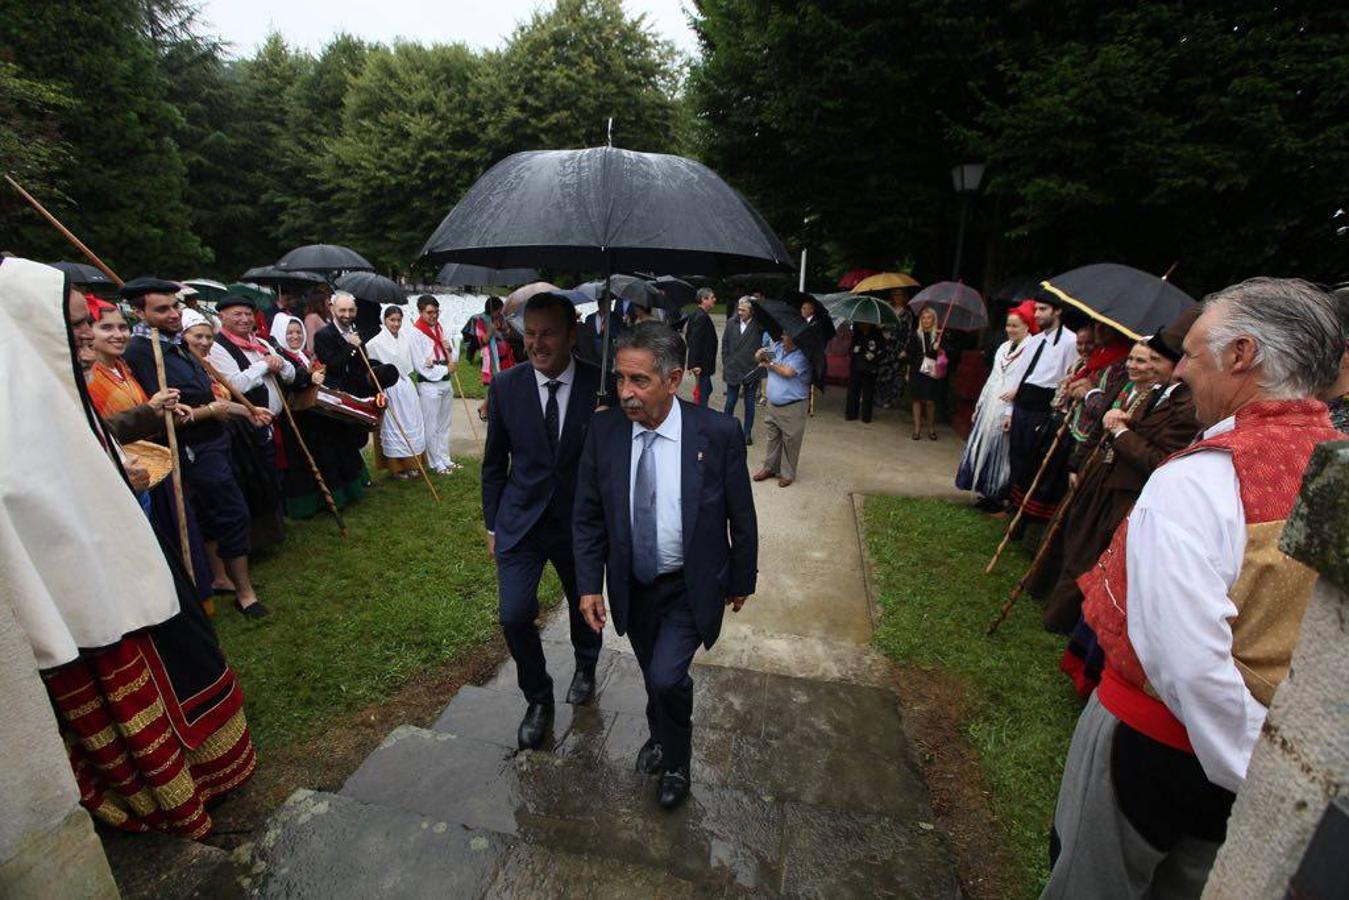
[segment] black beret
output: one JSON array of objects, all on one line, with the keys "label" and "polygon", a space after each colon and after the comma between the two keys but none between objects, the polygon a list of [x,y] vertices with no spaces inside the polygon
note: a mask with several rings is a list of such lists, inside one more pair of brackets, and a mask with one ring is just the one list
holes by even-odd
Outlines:
[{"label": "black beret", "polygon": [[124,283],[119,292],[122,298],[129,300],[144,296],[148,294],[163,294],[176,295],[182,288],[178,283],[154,277],[143,276],[131,280]]},{"label": "black beret", "polygon": [[256,304],[253,299],[243,295],[230,293],[224,296],[215,302],[215,307],[217,311],[234,306],[246,306],[250,308],[256,309]]}]

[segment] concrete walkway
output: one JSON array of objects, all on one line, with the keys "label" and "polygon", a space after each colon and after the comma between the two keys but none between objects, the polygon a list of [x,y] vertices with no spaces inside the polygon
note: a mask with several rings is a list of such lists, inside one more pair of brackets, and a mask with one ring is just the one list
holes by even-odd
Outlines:
[{"label": "concrete walkway", "polygon": [[[681,809],[667,814],[654,803],[655,781],[632,772],[637,749],[645,738],[643,683],[626,639],[606,633],[596,703],[575,709],[559,701],[553,734],[543,751],[516,753],[513,733],[523,710],[510,661],[486,684],[462,689],[430,730],[405,726],[394,731],[337,793],[296,792],[242,856],[246,891],[259,896],[955,896],[958,891],[945,840],[934,828],[923,783],[906,740],[887,662],[870,648],[871,626],[852,493],[949,494],[961,442],[944,427],[939,441],[910,441],[907,414],[882,409],[872,425],[842,422],[842,390],[830,388],[807,427],[798,482],[785,490],[771,480],[754,485],[761,532],[759,591],[739,615],[730,614],[718,645],[695,661],[694,795]],[[573,669],[563,618],[555,613],[543,633],[559,696]],[[764,431],[756,423],[750,471],[762,460]],[[456,453],[469,450],[467,422],[456,421]]]}]

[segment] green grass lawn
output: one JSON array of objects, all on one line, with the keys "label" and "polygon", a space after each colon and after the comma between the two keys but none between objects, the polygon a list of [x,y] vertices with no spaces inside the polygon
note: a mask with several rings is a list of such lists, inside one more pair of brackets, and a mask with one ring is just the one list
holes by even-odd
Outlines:
[{"label": "green grass lawn", "polygon": [[[446,664],[498,632],[494,566],[486,550],[481,522],[478,459],[462,457],[464,468],[453,476],[432,476],[442,500],[435,504],[423,480],[394,482],[377,473],[379,487],[343,512],[349,535],[342,539],[328,513],[289,526],[286,542],[279,550],[255,561],[253,575],[273,616],[257,622],[244,619],[227,603],[219,603],[215,623],[228,658],[243,681],[252,736],[262,749],[283,746],[306,737],[335,718],[394,694],[415,674]],[[560,591],[550,569],[540,595],[558,596]]]},{"label": "green grass lawn", "polygon": [[1005,525],[958,503],[918,498],[868,497],[864,508],[865,529],[882,616],[876,636],[877,645],[897,662],[944,671],[962,680],[967,690],[965,733],[978,754],[994,811],[1004,829],[1027,896],[1037,894],[1048,875],[1047,836],[1067,748],[1080,707],[1066,678],[1056,670],[1065,639],[1041,630],[1037,602],[1026,596],[992,639],[984,632],[1028,561],[1019,549],[1007,552],[992,576],[983,571]]}]

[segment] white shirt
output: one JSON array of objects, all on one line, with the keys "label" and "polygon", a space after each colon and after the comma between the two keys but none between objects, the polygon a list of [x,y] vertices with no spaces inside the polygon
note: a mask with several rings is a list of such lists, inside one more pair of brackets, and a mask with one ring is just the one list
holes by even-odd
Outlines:
[{"label": "white shirt", "polygon": [[[654,430],[657,435],[652,444],[652,450],[655,455],[655,473],[657,486],[656,515],[658,551],[658,574],[667,574],[683,567],[683,549],[681,483],[682,479],[680,446],[682,434],[682,414],[679,401],[675,399],[665,419]],[[629,493],[630,517],[632,512],[638,464],[644,443],[638,436],[650,430],[633,421]]]},{"label": "white shirt", "polygon": [[[1127,549],[1128,636],[1148,678],[1167,708],[1183,723],[1207,778],[1233,792],[1241,786],[1267,711],[1248,690],[1232,656],[1231,621],[1238,613],[1228,594],[1240,572],[1246,544],[1246,525],[1237,476],[1228,452],[1199,451],[1163,465],[1152,474],[1129,517]],[[1203,432],[1207,438],[1233,429],[1236,420],[1232,416]]]},{"label": "white shirt", "polygon": [[[1041,388],[1056,389],[1078,359],[1075,334],[1061,325],[1049,331],[1043,331],[1026,339],[1023,351],[1014,370],[1009,373],[1008,383],[1014,388],[1023,383]],[[1025,374],[1033,360],[1034,366],[1029,375]]]},{"label": "white shirt", "polygon": [[[251,350],[243,350],[244,356],[251,362],[247,368],[240,370],[234,358],[219,342],[228,339],[217,334],[216,341],[212,346],[207,358],[211,365],[222,374],[230,385],[245,394],[261,385],[265,386],[267,393],[267,409],[274,414],[280,414],[282,407],[282,399],[275,379],[267,377],[268,369],[264,356]],[[296,375],[294,366],[282,356],[282,366],[278,376],[285,384],[293,383]]]},{"label": "white shirt", "polygon": [[533,369],[539,394],[541,409],[546,416],[549,395],[548,382],[554,380],[560,382],[556,395],[558,407],[558,434],[554,436],[560,439],[564,425],[570,392],[575,375],[575,360],[570,358],[567,367],[563,372],[554,378],[550,378],[536,368]]},{"label": "white shirt", "polygon": [[739,333],[743,335],[749,326],[749,322],[745,320],[741,319],[737,319],[739,327]]}]

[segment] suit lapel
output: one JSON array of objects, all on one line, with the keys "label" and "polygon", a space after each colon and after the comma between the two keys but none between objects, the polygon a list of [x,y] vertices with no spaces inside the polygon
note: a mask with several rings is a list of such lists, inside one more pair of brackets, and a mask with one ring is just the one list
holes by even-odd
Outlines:
[{"label": "suit lapel", "polygon": [[616,474],[613,489],[618,530],[618,543],[625,548],[631,548],[631,513],[630,494],[632,471],[632,423],[625,419],[615,431],[616,436],[612,443],[612,455],[610,464]]},{"label": "suit lapel", "polygon": [[678,401],[681,405],[681,496],[682,530],[685,560],[691,557],[698,507],[700,502],[705,444],[698,407]]},{"label": "suit lapel", "polygon": [[574,368],[572,381],[558,446],[559,457],[563,452],[564,447],[569,447],[576,440],[579,433],[586,403],[594,403],[593,391],[586,385],[582,385],[581,368],[578,363]]}]

